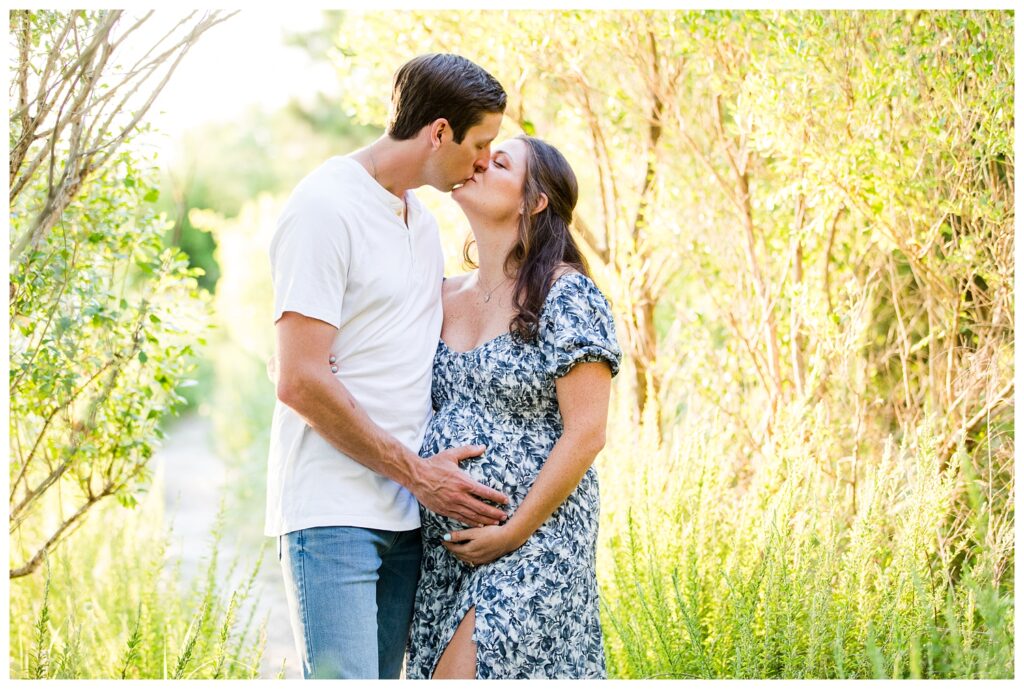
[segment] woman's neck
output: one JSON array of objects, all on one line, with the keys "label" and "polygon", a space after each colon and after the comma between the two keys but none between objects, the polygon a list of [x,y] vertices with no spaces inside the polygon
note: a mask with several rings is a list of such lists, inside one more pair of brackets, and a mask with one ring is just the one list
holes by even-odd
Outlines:
[{"label": "woman's neck", "polygon": [[478,279],[485,288],[489,289],[494,288],[507,278],[514,280],[516,274],[508,275],[505,271],[505,262],[509,253],[516,243],[518,235],[517,229],[513,226],[493,227],[485,227],[473,226],[473,230],[477,245],[478,259]]}]

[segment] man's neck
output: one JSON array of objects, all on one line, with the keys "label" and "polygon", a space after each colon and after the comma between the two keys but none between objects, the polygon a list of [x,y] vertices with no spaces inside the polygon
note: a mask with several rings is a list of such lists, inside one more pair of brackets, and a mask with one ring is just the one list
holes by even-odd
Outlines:
[{"label": "man's neck", "polygon": [[365,148],[352,154],[353,158],[363,166],[379,184],[396,197],[404,200],[405,192],[423,185],[422,159],[415,139],[399,141],[385,135]]}]

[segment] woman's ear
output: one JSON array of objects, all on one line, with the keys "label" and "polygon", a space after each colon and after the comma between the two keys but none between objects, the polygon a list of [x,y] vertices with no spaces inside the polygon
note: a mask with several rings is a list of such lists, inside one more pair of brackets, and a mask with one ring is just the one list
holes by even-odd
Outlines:
[{"label": "woman's ear", "polygon": [[540,193],[537,202],[533,210],[531,211],[531,215],[534,215],[542,211],[547,207],[548,203],[548,198],[545,193]]}]

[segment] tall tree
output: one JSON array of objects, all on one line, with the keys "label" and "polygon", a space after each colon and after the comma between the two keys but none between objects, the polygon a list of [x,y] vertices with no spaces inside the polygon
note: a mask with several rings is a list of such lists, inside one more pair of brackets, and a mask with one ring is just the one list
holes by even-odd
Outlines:
[{"label": "tall tree", "polygon": [[18,57],[11,64],[10,151],[11,282],[9,308],[11,327],[10,376],[10,486],[11,578],[35,572],[49,551],[71,534],[99,501],[111,496],[133,505],[135,492],[144,488],[152,445],[162,435],[157,425],[178,398],[175,390],[190,367],[189,356],[203,326],[201,298],[183,254],[162,248],[163,219],[153,211],[155,166],[150,156],[131,144],[151,106],[187,51],[206,31],[231,16],[220,12],[190,14],[169,26],[157,42],[138,48],[137,31],[152,20],[153,11],[134,18],[121,10],[105,11],[11,11],[11,26]]}]

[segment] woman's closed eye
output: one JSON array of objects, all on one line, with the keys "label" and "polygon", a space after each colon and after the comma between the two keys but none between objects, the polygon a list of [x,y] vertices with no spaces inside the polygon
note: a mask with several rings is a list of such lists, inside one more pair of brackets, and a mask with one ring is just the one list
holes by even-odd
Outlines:
[{"label": "woman's closed eye", "polygon": [[508,155],[503,151],[497,151],[492,155],[491,163],[496,167],[503,169],[509,169],[509,164]]}]

